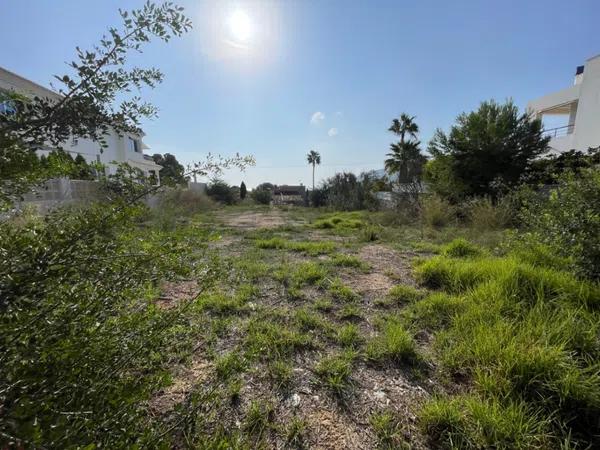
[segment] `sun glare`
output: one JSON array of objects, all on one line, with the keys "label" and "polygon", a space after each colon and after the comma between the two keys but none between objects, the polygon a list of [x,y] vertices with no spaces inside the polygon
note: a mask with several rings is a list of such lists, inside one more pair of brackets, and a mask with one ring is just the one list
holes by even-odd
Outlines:
[{"label": "sun glare", "polygon": [[241,42],[247,42],[250,37],[252,33],[252,25],[251,21],[249,17],[243,10],[237,10],[232,13],[227,22],[231,33],[235,40]]}]

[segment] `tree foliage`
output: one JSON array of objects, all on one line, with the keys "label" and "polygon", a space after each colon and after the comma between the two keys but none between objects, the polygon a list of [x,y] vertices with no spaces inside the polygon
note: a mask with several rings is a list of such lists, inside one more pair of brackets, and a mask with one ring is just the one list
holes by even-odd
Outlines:
[{"label": "tree foliage", "polygon": [[[450,186],[460,186],[462,190],[461,194],[466,196],[481,195],[496,195],[495,183],[511,186],[517,184],[536,158],[544,154],[547,150],[549,138],[543,137],[541,121],[520,113],[512,101],[501,104],[491,101],[482,102],[478,110],[457,116],[456,122],[447,134],[438,129],[429,145],[429,152],[436,158],[444,158],[441,164],[433,164],[428,168],[429,180],[433,189],[442,194]],[[442,187],[438,187],[435,181],[441,181]]]},{"label": "tree foliage", "polygon": [[312,204],[316,207],[327,205],[339,210],[350,210],[371,209],[375,208],[377,204],[377,200],[374,195],[374,180],[366,174],[361,174],[358,178],[355,174],[348,172],[338,173],[324,181],[318,189],[313,190],[311,197]]},{"label": "tree foliage", "polygon": [[246,198],[247,194],[247,188],[244,182],[242,181],[240,185],[240,197],[243,201]]},{"label": "tree foliage", "polygon": [[[149,422],[144,403],[166,380],[167,357],[193,343],[186,341],[187,318],[195,296],[164,312],[155,302],[161,280],[197,279],[201,290],[213,279],[207,263],[198,260],[207,240],[206,232],[195,228],[190,234],[179,228],[168,232],[138,227],[148,214],[140,200],[155,189],[134,169],[125,164],[102,182],[108,198],[103,203],[59,208],[47,216],[24,221],[0,220],[0,349],[0,448],[139,448],[168,447],[156,423]],[[33,184],[55,175],[52,167],[81,167],[83,162],[58,149],[40,162],[34,152],[41,142],[58,145],[71,135],[84,136],[100,141],[109,128],[124,131],[135,129],[140,118],[154,111],[136,98],[125,100],[118,109],[111,108],[114,99],[143,84],[154,86],[162,77],[156,69],[125,69],[126,52],[140,50],[153,36],[165,40],[190,28],[189,20],[171,2],[158,6],[148,2],[142,9],[122,13],[124,30],[111,29],[98,48],[87,52],[78,49],[79,62],[70,64],[76,75],[57,78],[66,86],[57,98],[26,98],[10,93],[14,111],[0,115],[0,201],[7,207]],[[189,166],[191,174],[220,174],[225,167],[244,167],[254,159],[237,155],[231,158],[208,155],[207,159]]]},{"label": "tree foliage", "polygon": [[155,163],[161,166],[159,173],[161,184],[170,185],[185,185],[187,181],[185,175],[185,167],[177,161],[176,157],[168,152],[163,155],[159,154],[154,154],[152,157]]},{"label": "tree foliage", "polygon": [[[4,209],[29,189],[31,185],[43,181],[45,175],[36,170],[32,164],[19,164],[24,161],[30,162],[32,153],[44,145],[59,147],[72,136],[89,138],[106,147],[105,136],[112,130],[122,133],[139,131],[140,119],[156,116],[156,109],[136,96],[126,97],[126,93],[140,89],[144,86],[153,87],[163,79],[162,73],[157,68],[142,68],[126,65],[129,52],[140,52],[144,44],[155,38],[166,41],[191,29],[191,21],[182,14],[182,8],[168,2],[158,5],[148,2],[141,8],[130,12],[120,11],[123,22],[121,29],[111,27],[97,46],[88,51],[77,47],[77,60],[68,64],[72,73],[54,77],[58,83],[57,94],[29,97],[16,93],[3,93],[0,100],[11,105],[10,111],[0,113],[0,166],[7,165],[14,171],[20,168],[19,173],[12,173],[11,178],[0,180],[0,200]],[[117,99],[124,98],[117,106],[113,106]]]},{"label": "tree foliage", "polygon": [[600,280],[600,170],[596,167],[583,169],[578,172],[567,171],[556,179],[557,185],[551,189],[548,195],[532,192],[526,197],[521,213],[522,222],[530,231],[537,242],[542,242],[550,246],[553,252],[570,259],[577,274]]},{"label": "tree foliage", "polygon": [[211,182],[207,188],[207,195],[217,202],[228,205],[233,205],[236,201],[236,197],[233,190],[231,186],[223,180],[216,178],[211,181]]}]

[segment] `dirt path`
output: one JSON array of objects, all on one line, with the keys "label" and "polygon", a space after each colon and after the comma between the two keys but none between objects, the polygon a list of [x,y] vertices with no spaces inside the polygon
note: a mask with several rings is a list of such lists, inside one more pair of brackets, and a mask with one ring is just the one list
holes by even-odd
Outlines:
[{"label": "dirt path", "polygon": [[303,222],[291,219],[288,215],[286,215],[281,211],[276,209],[265,212],[258,212],[250,211],[233,214],[223,214],[219,215],[219,219],[226,225],[235,228],[247,229],[268,228],[275,228],[288,225],[291,226],[301,225]]}]

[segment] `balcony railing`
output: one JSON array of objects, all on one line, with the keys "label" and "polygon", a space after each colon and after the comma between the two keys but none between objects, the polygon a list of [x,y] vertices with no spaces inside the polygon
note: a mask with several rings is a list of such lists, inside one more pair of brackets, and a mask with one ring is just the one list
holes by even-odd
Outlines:
[{"label": "balcony railing", "polygon": [[542,137],[548,137],[553,138],[562,137],[573,133],[574,129],[574,124],[569,124],[569,125],[548,129],[542,130]]}]

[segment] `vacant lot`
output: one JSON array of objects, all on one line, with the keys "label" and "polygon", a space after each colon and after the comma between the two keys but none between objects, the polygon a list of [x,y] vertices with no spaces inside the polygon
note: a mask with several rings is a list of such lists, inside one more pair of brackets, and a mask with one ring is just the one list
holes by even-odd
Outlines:
[{"label": "vacant lot", "polygon": [[[414,337],[400,325],[388,319],[413,299],[425,293],[416,287],[411,266],[413,259],[428,256],[431,252],[413,248],[405,241],[403,249],[383,240],[376,230],[368,230],[364,213],[349,213],[307,218],[302,210],[231,210],[222,211],[204,222],[217,233],[209,248],[226,268],[226,278],[209,292],[200,296],[197,307],[205,314],[195,350],[187,363],[177,368],[171,384],[151,400],[151,407],[159,416],[186,414],[194,400],[204,416],[196,430],[213,436],[219,429],[231,439],[242,439],[249,446],[264,445],[268,447],[307,446],[315,448],[374,448],[379,442],[394,445],[409,441],[415,448],[426,447],[417,426],[417,414],[424,401],[435,393],[434,370],[426,357],[430,339],[426,332]],[[170,285],[164,287],[161,302],[165,308],[194,291],[189,285]]]}]

